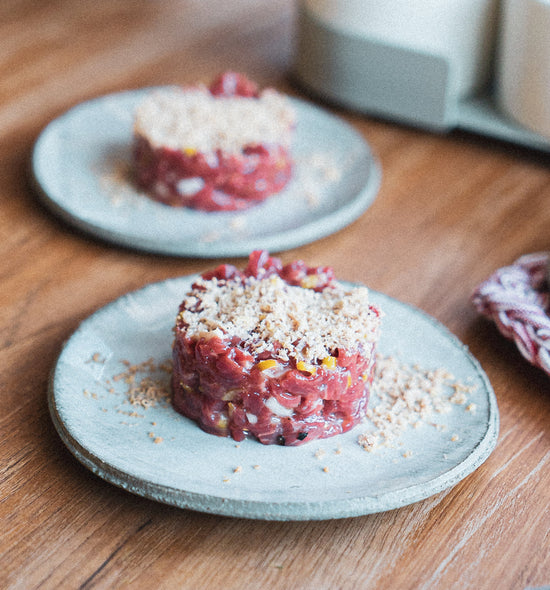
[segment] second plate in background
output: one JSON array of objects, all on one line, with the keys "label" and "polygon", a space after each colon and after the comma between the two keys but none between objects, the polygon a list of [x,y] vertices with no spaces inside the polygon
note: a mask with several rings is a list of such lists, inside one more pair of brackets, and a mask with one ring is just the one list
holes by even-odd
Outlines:
[{"label": "second plate in background", "polygon": [[296,165],[293,178],[285,190],[257,206],[238,212],[206,212],[167,206],[154,201],[135,189],[131,181],[131,151],[133,112],[150,88],[108,95],[80,104],[49,124],[36,141],[32,159],[34,180],[46,205],[71,224],[97,237],[123,246],[166,255],[205,257],[245,256],[255,249],[280,251],[300,246],[340,230],[361,215],[375,199],[381,180],[380,168],[363,137],[345,121],[302,100],[290,99],[297,113],[297,125],[292,153]]}]

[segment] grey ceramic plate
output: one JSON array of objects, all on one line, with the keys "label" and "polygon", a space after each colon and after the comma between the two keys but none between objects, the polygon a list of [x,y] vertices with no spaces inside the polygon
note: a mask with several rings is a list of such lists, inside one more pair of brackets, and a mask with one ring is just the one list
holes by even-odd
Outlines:
[{"label": "grey ceramic plate", "polygon": [[133,110],[151,88],[109,95],[78,105],[48,125],[36,142],[32,159],[33,178],[46,205],[71,224],[98,237],[121,245],[162,254],[201,257],[246,256],[254,249],[285,250],[310,242],[343,228],[363,213],[373,201],[379,188],[381,171],[362,136],[342,120],[303,101],[291,99],[297,113],[297,126],[292,155],[296,163],[293,179],[286,189],[260,205],[243,212],[202,212],[162,205],[137,192],[129,179]]},{"label": "grey ceramic plate", "polygon": [[[225,515],[272,520],[301,520],[349,517],[393,509],[421,500],[453,485],[475,470],[489,455],[497,442],[499,417],[493,390],[479,365],[462,344],[440,324],[422,312],[374,291],[371,298],[385,311],[381,351],[427,368],[446,367],[458,378],[478,387],[471,400],[478,406],[474,414],[461,408],[444,415],[445,431],[430,427],[406,430],[398,447],[365,452],[356,441],[362,425],[343,435],[294,447],[266,446],[249,439],[237,445],[234,441],[204,433],[191,421],[175,413],[169,406],[140,410],[124,404],[124,384],[111,379],[123,370],[121,359],[137,363],[152,357],[158,362],[171,357],[172,328],[179,303],[194,277],[186,277],[155,284],[116,300],[87,319],[66,343],[53,374],[49,397],[51,414],[59,435],[78,460],[102,478],[133,493],[179,507]],[[104,385],[110,379],[115,392]],[[403,450],[410,451],[411,457],[403,458]]]}]

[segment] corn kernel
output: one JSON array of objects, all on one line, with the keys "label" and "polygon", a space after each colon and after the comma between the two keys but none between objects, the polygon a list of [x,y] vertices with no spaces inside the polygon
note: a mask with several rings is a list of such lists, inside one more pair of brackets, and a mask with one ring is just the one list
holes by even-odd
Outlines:
[{"label": "corn kernel", "polygon": [[322,361],[322,365],[326,368],[330,370],[334,370],[335,369],[337,364],[337,360],[336,357],[330,356],[326,356]]},{"label": "corn kernel", "polygon": [[303,371],[308,372],[313,375],[315,375],[317,370],[315,366],[311,364],[307,363],[303,361],[298,361],[296,365],[296,366],[299,371]]},{"label": "corn kernel", "polygon": [[303,288],[309,289],[313,289],[317,287],[319,283],[319,277],[316,275],[308,275],[302,279],[299,285]]},{"label": "corn kernel", "polygon": [[193,148],[189,147],[187,147],[183,149],[183,153],[187,156],[189,157],[193,157],[197,152],[197,150]]},{"label": "corn kernel", "polygon": [[260,371],[264,371],[275,367],[279,364],[276,360],[272,359],[267,359],[265,360],[259,361],[256,366]]},{"label": "corn kernel", "polygon": [[351,375],[348,375],[347,380],[347,388],[351,387],[352,383],[352,380]]}]

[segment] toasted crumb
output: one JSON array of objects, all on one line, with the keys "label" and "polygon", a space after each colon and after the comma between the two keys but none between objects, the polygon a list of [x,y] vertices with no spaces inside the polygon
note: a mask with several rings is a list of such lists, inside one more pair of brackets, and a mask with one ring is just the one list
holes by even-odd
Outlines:
[{"label": "toasted crumb", "polygon": [[468,400],[464,391],[458,390],[451,396],[450,401],[458,405],[463,405]]},{"label": "toasted crumb", "polygon": [[242,471],[242,466],[238,465],[240,466],[238,466],[233,469],[233,473],[241,473]]},{"label": "toasted crumb", "polygon": [[122,159],[114,159],[109,162],[109,169],[98,169],[97,174],[100,188],[105,195],[109,198],[113,206],[117,207],[130,202],[134,207],[138,207],[142,206],[142,202],[138,197],[133,179],[133,169],[129,161]]},{"label": "toasted crumb", "polygon": [[134,364],[127,360],[120,361],[126,368],[124,371],[113,376],[113,381],[124,383],[127,387],[125,394],[127,399],[132,405],[141,407],[145,409],[159,405],[163,405],[168,404],[171,396],[170,383],[168,376],[171,372],[171,361],[164,361],[157,363],[151,358],[140,363]]},{"label": "toasted crumb", "polygon": [[[242,281],[228,281],[216,279],[198,279],[183,301],[177,321],[177,329],[185,330],[188,337],[199,337],[206,332],[213,336],[223,337],[228,333],[241,339],[243,347],[254,354],[269,353],[273,358],[287,360],[289,356],[297,360],[312,363],[329,356],[337,346],[354,352],[358,347],[378,340],[380,317],[369,304],[369,293],[366,287],[348,287],[342,283],[335,282],[331,287],[318,292],[314,288],[318,283],[318,276],[304,278],[313,283],[300,286],[290,285],[277,275],[261,278],[249,277]],[[275,350],[272,342],[277,342],[281,345]]]},{"label": "toasted crumb", "polygon": [[123,415],[127,415],[125,416],[136,418],[142,418],[145,416],[142,414],[137,413],[139,412],[133,411],[127,411],[119,409],[117,409],[117,413]]},{"label": "toasted crumb", "polygon": [[99,352],[95,352],[88,361],[85,362],[90,363],[90,362],[97,363],[101,363],[99,364],[105,363],[105,358],[101,356],[101,354]]},{"label": "toasted crumb", "polygon": [[289,147],[291,139],[290,131],[295,121],[295,111],[286,96],[269,89],[263,90],[257,98],[251,99],[235,96],[220,98],[212,95],[206,87],[197,86],[183,89],[177,87],[151,92],[135,111],[134,133],[147,138],[154,147],[167,147],[179,150],[188,149],[214,155],[220,150],[232,154],[240,154],[243,145],[263,144],[268,145],[282,145]]},{"label": "toasted crumb", "polygon": [[341,180],[342,176],[342,171],[338,168],[335,166],[329,166],[323,171],[323,175],[325,179],[332,182],[336,182]]},{"label": "toasted crumb", "polygon": [[365,451],[371,451],[378,446],[378,438],[375,434],[364,433],[358,436],[358,443],[362,446]]},{"label": "toasted crumb", "polygon": [[229,222],[229,226],[232,230],[236,231],[244,230],[247,224],[247,220],[246,216],[242,215],[240,215],[235,217]]},{"label": "toasted crumb", "polygon": [[222,235],[219,231],[213,230],[212,231],[202,234],[199,241],[203,243],[211,243],[219,241],[221,239]]},{"label": "toasted crumb", "polygon": [[[467,404],[467,395],[475,392],[475,387],[463,384],[444,368],[426,370],[417,365],[409,366],[399,362],[395,357],[378,355],[371,397],[371,403],[367,409],[365,423],[370,429],[358,436],[357,442],[367,451],[372,451],[381,446],[396,446],[398,438],[408,427],[418,429],[424,425],[433,427],[441,431],[446,430],[447,426],[430,418],[436,415],[446,413],[452,410],[452,406]],[[476,404],[468,404],[465,409],[472,412]]]},{"label": "toasted crumb", "polygon": [[306,190],[304,194],[307,205],[312,209],[314,209],[318,207],[320,203],[320,198],[317,192],[310,190]]},{"label": "toasted crumb", "polygon": [[164,439],[161,437],[158,436],[154,438],[153,442],[156,444],[162,443]]},{"label": "toasted crumb", "polygon": [[329,471],[329,467],[327,466],[325,466],[322,468],[323,472],[328,473]]}]

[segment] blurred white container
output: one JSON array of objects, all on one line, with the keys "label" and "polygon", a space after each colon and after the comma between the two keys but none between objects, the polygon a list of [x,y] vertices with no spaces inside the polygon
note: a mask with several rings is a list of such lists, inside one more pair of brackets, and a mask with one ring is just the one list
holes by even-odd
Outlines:
[{"label": "blurred white container", "polygon": [[497,63],[496,99],[501,110],[521,124],[535,132],[550,138],[550,0],[503,0],[502,15]]},{"label": "blurred white container", "polygon": [[489,77],[498,17],[498,0],[301,0],[298,33],[298,47],[295,69],[298,79],[318,93],[364,111],[377,113],[411,123],[443,128],[453,126],[456,116],[456,105],[461,98],[473,94],[485,85]]}]

